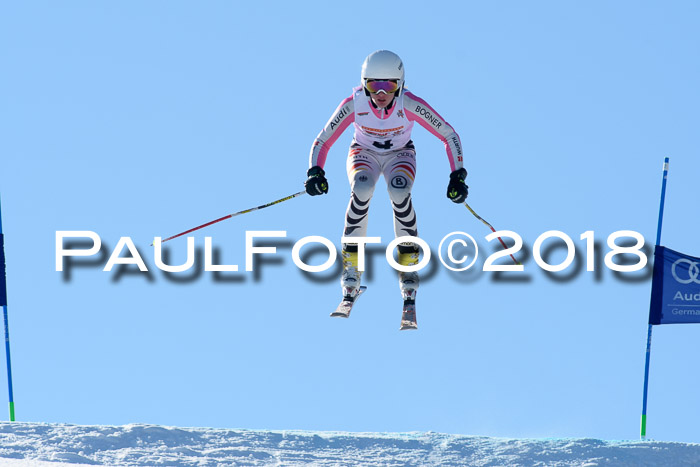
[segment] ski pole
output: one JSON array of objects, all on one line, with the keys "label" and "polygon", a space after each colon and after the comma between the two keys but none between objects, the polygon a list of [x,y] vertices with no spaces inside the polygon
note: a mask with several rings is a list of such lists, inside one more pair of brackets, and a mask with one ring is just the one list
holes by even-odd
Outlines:
[{"label": "ski pole", "polygon": [[231,218],[240,215],[275,205],[299,196],[306,194],[306,191],[302,191],[269,203],[263,205],[248,209],[224,216],[215,220],[206,223],[167,238],[161,241],[165,242],[173,239],[187,234],[211,225]]},{"label": "ski pole", "polygon": [[[495,233],[496,233],[496,231],[493,226],[480,216],[471,208],[467,202],[463,203],[467,208],[475,217],[481,221],[486,225]],[[508,247],[500,236],[497,237],[504,248],[508,249]],[[517,265],[521,265],[521,263],[516,260],[512,254],[510,256]]]}]

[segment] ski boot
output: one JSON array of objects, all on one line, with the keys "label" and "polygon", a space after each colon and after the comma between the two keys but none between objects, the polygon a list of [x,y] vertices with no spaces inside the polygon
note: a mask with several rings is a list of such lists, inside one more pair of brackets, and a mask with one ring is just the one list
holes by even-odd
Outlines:
[{"label": "ski boot", "polygon": [[331,315],[333,317],[349,317],[350,312],[355,301],[366,288],[360,285],[362,273],[358,269],[358,255],[357,251],[348,251],[343,249],[342,253],[343,261],[343,272],[341,278],[341,285],[343,296],[341,303]]},{"label": "ski boot", "polygon": [[[399,278],[401,291],[404,302],[400,330],[404,330],[417,329],[416,312],[415,300],[417,289],[419,285],[419,278],[417,272],[399,272]],[[418,264],[419,260],[419,252],[416,247],[408,248],[403,246],[399,246],[398,263],[403,266],[413,266]]]},{"label": "ski boot", "polygon": [[358,269],[358,251],[348,251],[344,249],[342,252],[343,262],[343,270],[341,278],[341,285],[344,298],[354,298],[358,294],[360,287],[362,273]]}]

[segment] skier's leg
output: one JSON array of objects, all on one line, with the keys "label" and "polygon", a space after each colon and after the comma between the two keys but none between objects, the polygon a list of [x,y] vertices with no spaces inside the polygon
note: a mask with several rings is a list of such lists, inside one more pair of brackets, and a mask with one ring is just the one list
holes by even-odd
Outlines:
[{"label": "skier's leg", "polygon": [[[415,150],[407,148],[399,152],[388,161],[384,168],[384,174],[387,181],[388,190],[394,212],[394,227],[396,237],[409,236],[418,236],[416,216],[411,199],[411,191],[416,172],[416,163]],[[418,272],[399,272],[399,278],[402,295],[405,300],[414,301],[419,283]],[[413,242],[405,242],[398,245],[398,261],[400,265],[409,266],[418,264],[419,250]]]},{"label": "skier's leg", "polygon": [[347,172],[351,190],[351,198],[346,213],[344,233],[345,237],[366,236],[367,230],[369,203],[381,172],[380,164],[369,151],[356,146],[351,146],[346,165]]},{"label": "skier's leg", "polygon": [[416,169],[415,150],[409,149],[404,149],[391,158],[385,165],[383,170],[387,184],[388,192],[391,200],[394,213],[394,228],[396,237],[407,236],[417,236],[416,216],[411,201],[411,191],[415,177]]},{"label": "skier's leg", "polygon": [[[347,172],[351,187],[351,196],[346,213],[344,231],[344,237],[362,237],[367,235],[368,214],[370,202],[375,186],[380,174],[380,165],[368,151],[356,146],[351,146],[347,162]],[[344,296],[354,298],[360,286],[361,273],[358,269],[358,245],[348,242],[343,245],[342,255],[343,259],[343,273],[341,279],[341,284]]]}]

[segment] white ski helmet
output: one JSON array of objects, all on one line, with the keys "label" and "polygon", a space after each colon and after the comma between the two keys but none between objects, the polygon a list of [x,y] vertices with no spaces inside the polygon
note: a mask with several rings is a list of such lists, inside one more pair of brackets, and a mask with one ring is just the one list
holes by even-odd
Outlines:
[{"label": "white ski helmet", "polygon": [[362,67],[361,77],[364,88],[368,79],[385,80],[398,80],[398,89],[397,94],[400,94],[403,88],[404,80],[404,69],[402,61],[399,56],[392,52],[387,50],[378,50],[369,55],[365,60]]}]

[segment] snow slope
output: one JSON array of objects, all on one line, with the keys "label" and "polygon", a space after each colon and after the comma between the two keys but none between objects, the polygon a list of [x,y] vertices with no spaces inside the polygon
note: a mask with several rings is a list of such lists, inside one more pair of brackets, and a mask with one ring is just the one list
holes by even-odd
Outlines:
[{"label": "snow slope", "polygon": [[76,464],[198,466],[237,465],[365,465],[369,466],[414,465],[426,466],[451,465],[491,466],[495,465],[588,466],[609,465],[632,466],[655,465],[700,465],[700,444],[627,441],[604,441],[592,439],[505,439],[433,433],[366,433],[238,430],[226,429],[182,428],[147,425],[103,426],[83,426],[56,424],[0,422],[0,465],[15,466],[55,466]]}]

